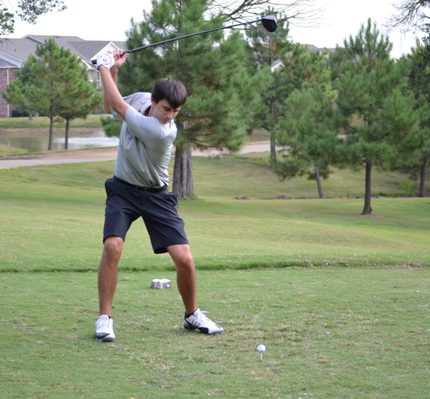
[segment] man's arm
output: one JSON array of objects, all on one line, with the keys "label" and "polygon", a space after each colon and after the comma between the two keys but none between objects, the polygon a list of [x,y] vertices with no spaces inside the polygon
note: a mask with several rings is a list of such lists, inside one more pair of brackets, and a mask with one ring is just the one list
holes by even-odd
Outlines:
[{"label": "man's arm", "polygon": [[[103,95],[103,108],[106,113],[110,113],[111,111],[111,105],[107,98]],[[118,86],[118,69],[112,67],[110,70],[111,75],[116,85]],[[99,71],[100,73],[100,68]],[[103,93],[104,94],[104,90]]]},{"label": "man's arm", "polygon": [[104,109],[106,112],[110,112],[111,108],[118,113],[119,116],[125,121],[125,115],[127,110],[130,106],[124,101],[122,96],[119,91],[117,86],[118,80],[118,71],[120,67],[124,64],[126,57],[126,53],[117,50],[114,54],[115,59],[115,63],[110,70],[102,65],[99,69],[103,87]]}]

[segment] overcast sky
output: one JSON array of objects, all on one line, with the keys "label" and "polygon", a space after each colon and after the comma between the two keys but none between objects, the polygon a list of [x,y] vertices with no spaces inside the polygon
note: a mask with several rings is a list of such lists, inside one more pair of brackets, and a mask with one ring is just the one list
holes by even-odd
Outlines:
[{"label": "overcast sky", "polygon": [[[49,13],[39,18],[36,25],[17,22],[15,32],[11,37],[21,37],[28,34],[61,35],[77,36],[89,40],[126,40],[126,32],[130,27],[130,21],[132,17],[137,21],[143,20],[143,9],[150,10],[150,0],[121,0],[115,3],[105,0],[66,0],[67,11]],[[386,24],[395,11],[393,4],[399,5],[403,0],[313,0],[317,9],[322,8],[318,26],[299,27],[294,25],[290,26],[290,34],[293,41],[305,44],[313,44],[319,47],[334,47],[338,44],[342,44],[344,39],[357,34],[361,25],[365,23],[369,17],[377,24],[379,30],[388,36],[393,44],[392,56],[396,57],[409,52],[411,47],[415,46],[416,35],[411,33],[406,34],[399,31],[388,31]]]}]

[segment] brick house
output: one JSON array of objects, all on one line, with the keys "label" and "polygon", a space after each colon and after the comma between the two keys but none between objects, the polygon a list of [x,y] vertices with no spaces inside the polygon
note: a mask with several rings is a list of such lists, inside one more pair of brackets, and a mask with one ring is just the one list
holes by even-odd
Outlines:
[{"label": "brick house", "polygon": [[[88,70],[89,79],[98,85],[100,84],[98,71],[92,66],[91,59],[95,58],[101,53],[112,50],[126,47],[126,42],[110,41],[89,41],[73,36],[56,36],[34,35],[28,35],[24,37],[16,39],[10,38],[0,38],[0,93],[2,93],[7,86],[14,78],[16,71],[23,65],[30,54],[34,54],[38,45],[42,44],[50,38],[54,39],[60,47],[66,48],[82,60]],[[0,117],[10,117],[13,109],[1,96],[0,99]]]}]

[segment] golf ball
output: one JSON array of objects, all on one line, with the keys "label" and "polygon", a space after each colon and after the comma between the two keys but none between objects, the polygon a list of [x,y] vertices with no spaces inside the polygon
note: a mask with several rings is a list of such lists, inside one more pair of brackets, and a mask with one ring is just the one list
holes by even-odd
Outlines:
[{"label": "golf ball", "polygon": [[264,344],[259,344],[261,345],[258,345],[256,349],[257,351],[257,352],[261,353],[265,352],[266,348]]}]

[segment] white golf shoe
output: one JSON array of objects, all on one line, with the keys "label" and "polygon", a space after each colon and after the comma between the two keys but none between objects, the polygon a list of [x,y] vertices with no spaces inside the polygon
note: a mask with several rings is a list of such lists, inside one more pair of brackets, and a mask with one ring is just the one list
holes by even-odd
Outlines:
[{"label": "white golf shoe", "polygon": [[188,330],[193,330],[197,329],[201,332],[209,335],[221,333],[225,330],[220,326],[211,320],[198,308],[195,312],[188,317],[184,316],[184,328]]},{"label": "white golf shoe", "polygon": [[111,342],[115,341],[115,335],[113,329],[113,319],[106,315],[101,315],[96,322],[96,340],[100,342]]}]

